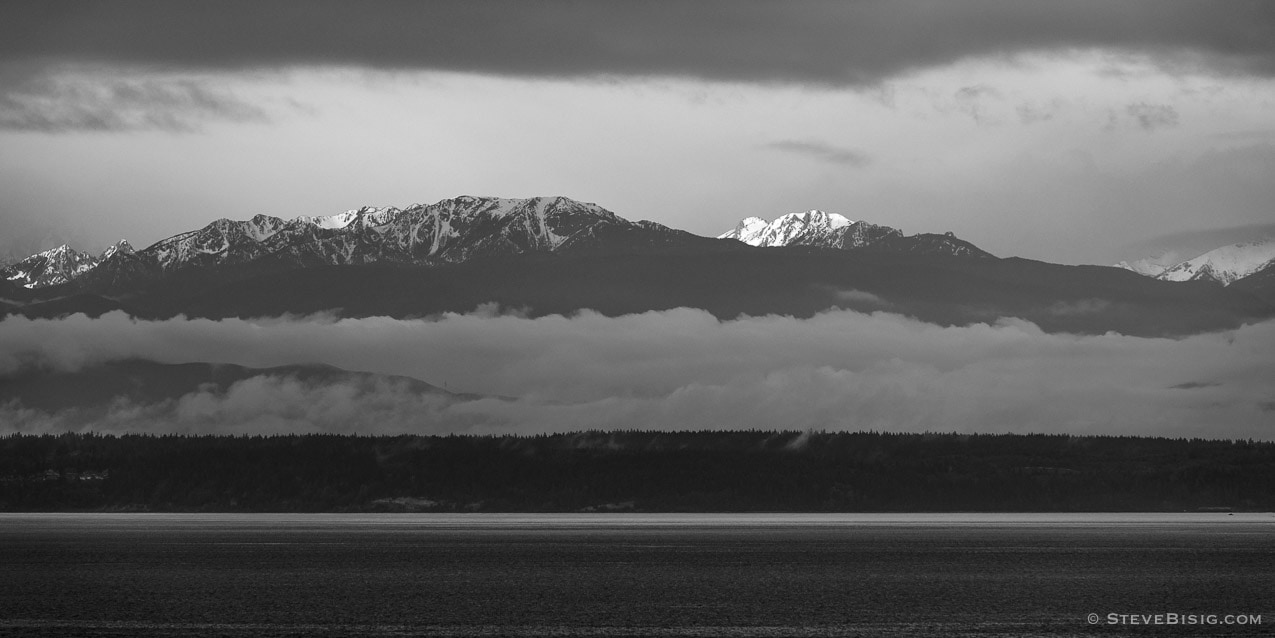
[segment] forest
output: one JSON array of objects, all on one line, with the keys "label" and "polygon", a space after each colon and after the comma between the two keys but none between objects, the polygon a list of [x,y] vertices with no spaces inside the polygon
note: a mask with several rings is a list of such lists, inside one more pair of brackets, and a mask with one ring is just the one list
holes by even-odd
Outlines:
[{"label": "forest", "polygon": [[328,435],[220,436],[60,434],[0,436],[0,511],[315,512],[481,511],[486,512],[958,512],[1275,511],[1275,442],[1101,436],[924,434],[769,431],[623,432],[590,431],[532,436],[350,436]]}]

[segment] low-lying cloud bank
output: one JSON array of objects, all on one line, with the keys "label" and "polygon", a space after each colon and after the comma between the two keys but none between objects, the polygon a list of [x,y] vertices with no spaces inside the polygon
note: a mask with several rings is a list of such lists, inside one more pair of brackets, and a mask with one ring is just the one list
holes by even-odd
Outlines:
[{"label": "low-lying cloud bank", "polygon": [[6,319],[0,323],[0,376],[34,365],[67,371],[105,361],[134,357],[169,363],[208,361],[259,367],[319,362],[351,370],[410,376],[458,391],[513,397],[454,402],[421,395],[393,383],[372,389],[308,384],[286,377],[261,377],[242,382],[223,393],[205,391],[153,405],[117,404],[101,414],[36,412],[11,403],[0,408],[0,431],[151,431],[160,432],[529,433],[592,429],[797,429],[1120,434],[1275,439],[1275,321],[1181,339],[1046,334],[1030,323],[1015,320],[963,327],[942,327],[887,313],[827,312],[806,320],[772,316],[719,321],[702,310],[680,309],[610,318],[589,312],[532,319],[491,313],[449,314],[427,320],[308,318],[136,321],[116,312],[94,320],[79,315],[57,320]]}]

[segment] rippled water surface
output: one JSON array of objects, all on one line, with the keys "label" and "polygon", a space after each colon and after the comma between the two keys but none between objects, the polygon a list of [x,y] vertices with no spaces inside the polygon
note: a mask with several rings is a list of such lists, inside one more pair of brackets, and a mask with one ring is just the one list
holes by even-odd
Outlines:
[{"label": "rippled water surface", "polygon": [[[502,635],[977,636],[1257,635],[1269,633],[1275,622],[1275,514],[1103,515],[263,515],[0,514],[0,634],[24,636],[324,636]],[[1110,625],[1108,614],[1171,614],[1216,616],[1217,624]],[[1224,625],[1230,614],[1261,615],[1264,625]]]}]

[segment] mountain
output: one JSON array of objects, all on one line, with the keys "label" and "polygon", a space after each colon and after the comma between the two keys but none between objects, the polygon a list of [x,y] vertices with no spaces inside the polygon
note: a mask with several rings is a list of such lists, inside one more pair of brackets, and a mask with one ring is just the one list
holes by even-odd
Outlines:
[{"label": "mountain", "polygon": [[102,262],[85,280],[89,287],[120,287],[182,271],[227,269],[272,270],[307,267],[383,264],[435,266],[528,253],[613,252],[711,240],[647,221],[630,222],[599,206],[562,197],[539,197],[520,199],[463,196],[429,205],[417,205],[404,209],[367,207],[331,216],[304,216],[289,220],[259,214],[246,222],[220,219],[199,230],[178,234],[132,254],[119,254]]},{"label": "mountain", "polygon": [[819,211],[787,214],[772,222],[750,217],[720,239],[702,237],[649,222],[630,222],[598,206],[559,197],[520,199],[462,197],[406,208],[364,208],[326,217],[281,218],[259,215],[247,221],[218,220],[199,230],[177,235],[138,251],[118,250],[69,283],[44,288],[0,287],[0,315],[17,314],[33,318],[120,311],[137,318],[239,318],[324,313],[345,317],[416,317],[494,307],[534,317],[590,310],[610,316],[684,307],[702,309],[721,319],[772,314],[806,317],[835,308],[896,313],[943,325],[967,325],[1017,317],[1053,332],[1171,336],[1226,329],[1275,316],[1269,278],[1226,288],[1206,281],[1160,281],[1125,270],[1099,266],[1065,266],[1015,258],[999,259],[948,233],[905,236],[898,230]]},{"label": "mountain", "polygon": [[793,246],[758,249],[705,250],[698,245],[618,254],[528,254],[435,267],[385,264],[282,269],[224,281],[197,280],[195,272],[179,274],[159,285],[115,297],[89,293],[28,303],[12,311],[28,317],[56,317],[79,312],[95,317],[115,309],[141,319],[261,317],[323,313],[345,318],[382,317],[409,318],[492,309],[533,317],[589,311],[611,316],[684,308],[703,309],[724,322],[741,316],[785,315],[803,319],[834,308],[894,313],[941,325],[971,325],[1015,317],[1029,321],[1048,332],[1174,336],[1227,329],[1275,316],[1275,302],[1245,291],[1204,282],[1164,282],[1119,269],[1100,266],[1066,266],[1016,258],[974,259],[943,254],[898,253],[874,250],[842,250]]},{"label": "mountain", "polygon": [[1254,273],[1235,281],[1226,288],[1230,290],[1247,293],[1275,305],[1275,263],[1271,263]]},{"label": "mountain", "polygon": [[758,217],[749,217],[740,221],[734,229],[718,236],[719,239],[734,239],[749,245],[759,247],[808,246],[848,250],[870,248],[907,253],[986,257],[992,256],[969,243],[956,238],[952,233],[905,236],[899,230],[886,226],[851,220],[839,214],[812,209],[783,215],[770,222]]},{"label": "mountain", "polygon": [[1176,253],[1166,253],[1166,254],[1130,261],[1122,261],[1112,265],[1113,267],[1125,269],[1145,276],[1154,277],[1160,274],[1173,265],[1180,263],[1181,259]]},{"label": "mountain", "polygon": [[[176,273],[197,272],[210,279],[254,275],[265,271],[306,267],[381,264],[436,266],[524,254],[610,253],[694,245],[703,249],[730,250],[730,245],[647,221],[631,222],[599,206],[560,197],[518,199],[464,196],[404,209],[366,207],[330,216],[302,216],[290,220],[259,214],[248,220],[219,219],[200,229],[175,235],[136,252],[123,241],[96,258],[62,247],[27,259],[5,271],[8,278],[28,288],[47,288],[78,279],[81,290],[117,293],[164,279]],[[737,239],[754,247],[799,246],[839,249],[869,248],[904,253],[991,257],[987,253],[949,233],[905,236],[895,228],[850,220],[838,214],[813,210],[785,215],[772,222],[750,217],[720,239]]]},{"label": "mountain", "polygon": [[1203,280],[1228,285],[1254,274],[1275,263],[1275,238],[1261,241],[1236,244],[1216,249],[1170,267],[1156,277],[1166,281],[1188,281]]},{"label": "mountain", "polygon": [[718,236],[722,239],[735,239],[752,246],[765,247],[799,245],[831,247],[846,249],[861,247],[885,237],[902,235],[897,229],[852,221],[839,214],[815,210],[785,214],[770,222],[758,217],[749,217],[741,220],[735,229]]},{"label": "mountain", "polygon": [[27,288],[41,288],[62,284],[78,277],[98,266],[101,262],[117,254],[130,254],[134,251],[125,239],[107,248],[102,255],[96,257],[90,254],[77,251],[64,244],[56,248],[33,255],[23,260],[0,269],[0,276],[11,283]]}]

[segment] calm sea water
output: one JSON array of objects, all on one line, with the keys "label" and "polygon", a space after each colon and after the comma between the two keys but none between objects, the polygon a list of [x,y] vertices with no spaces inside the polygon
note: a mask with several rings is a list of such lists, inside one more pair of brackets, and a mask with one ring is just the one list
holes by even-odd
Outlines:
[{"label": "calm sea water", "polygon": [[[542,636],[1123,636],[1268,635],[1275,624],[1275,514],[1115,515],[285,515],[0,514],[0,635],[33,636]],[[1225,624],[1236,615],[1260,615],[1262,624]],[[1167,622],[1178,613],[1179,624],[1111,624],[1125,613],[1126,621]]]}]

